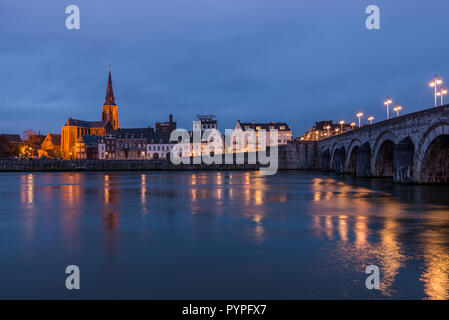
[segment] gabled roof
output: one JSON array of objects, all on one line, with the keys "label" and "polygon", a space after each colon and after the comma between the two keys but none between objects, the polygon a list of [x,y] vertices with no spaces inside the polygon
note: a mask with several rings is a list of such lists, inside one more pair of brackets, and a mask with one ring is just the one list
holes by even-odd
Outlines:
[{"label": "gabled roof", "polygon": [[116,138],[126,138],[130,139],[135,138],[148,138],[152,131],[154,130],[150,127],[146,128],[128,128],[120,129],[112,131],[109,135],[111,135]]},{"label": "gabled roof", "polygon": [[[258,126],[262,130],[270,130],[270,127],[276,130],[281,131],[291,131],[290,127],[287,123],[283,122],[279,122],[259,123],[252,123],[254,122],[245,123],[238,121],[243,131],[248,130],[257,130]],[[282,126],[285,129],[281,129]]]},{"label": "gabled roof", "polygon": [[65,126],[74,126],[86,128],[103,128],[107,126],[108,121],[90,121],[78,120],[70,118],[69,118],[66,123]]},{"label": "gabled roof", "polygon": [[2,134],[1,137],[4,137],[8,142],[13,143],[21,143],[22,141],[20,135],[16,134]]},{"label": "gabled roof", "polygon": [[47,134],[49,135],[54,146],[55,145],[61,145],[61,136],[60,134],[56,134],[51,133]]},{"label": "gabled roof", "polygon": [[151,144],[166,144],[170,143],[170,139],[171,133],[169,132],[153,132],[149,135],[148,139],[148,143]]},{"label": "gabled roof", "polygon": [[102,138],[101,136],[89,135],[81,135],[77,142],[79,143],[83,143],[87,146],[97,146],[99,142]]}]

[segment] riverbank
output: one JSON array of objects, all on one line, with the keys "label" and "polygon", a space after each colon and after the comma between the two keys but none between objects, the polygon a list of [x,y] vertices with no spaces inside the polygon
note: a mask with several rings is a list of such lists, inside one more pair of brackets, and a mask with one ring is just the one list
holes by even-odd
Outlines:
[{"label": "riverbank", "polygon": [[134,171],[157,170],[257,170],[262,166],[258,164],[216,164],[212,165],[200,164],[182,164],[176,165],[168,160],[64,160],[42,159],[35,160],[31,159],[23,160],[0,160],[0,172],[50,172],[73,171]]}]

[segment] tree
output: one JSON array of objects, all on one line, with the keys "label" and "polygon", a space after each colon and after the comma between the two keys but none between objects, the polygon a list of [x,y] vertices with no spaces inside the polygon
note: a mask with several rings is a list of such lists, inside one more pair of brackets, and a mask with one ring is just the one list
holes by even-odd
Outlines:
[{"label": "tree", "polygon": [[28,129],[24,131],[23,130],[22,137],[23,141],[27,141],[30,137],[31,136],[35,136],[38,134],[32,129]]}]

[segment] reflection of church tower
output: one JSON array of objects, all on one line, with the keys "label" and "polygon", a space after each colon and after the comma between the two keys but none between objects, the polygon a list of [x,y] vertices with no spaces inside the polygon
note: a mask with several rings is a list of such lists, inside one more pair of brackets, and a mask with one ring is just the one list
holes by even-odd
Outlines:
[{"label": "reflection of church tower", "polygon": [[109,75],[108,80],[106,97],[105,98],[105,102],[103,106],[102,116],[102,120],[105,121],[109,121],[112,126],[113,130],[117,130],[119,128],[118,115],[118,108],[116,104],[113,91],[111,75],[111,71],[109,71]]}]

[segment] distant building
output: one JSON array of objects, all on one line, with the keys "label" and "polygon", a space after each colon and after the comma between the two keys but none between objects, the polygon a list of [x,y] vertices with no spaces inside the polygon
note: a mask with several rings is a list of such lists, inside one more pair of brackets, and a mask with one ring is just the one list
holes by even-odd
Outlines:
[{"label": "distant building", "polygon": [[98,145],[100,141],[102,138],[101,136],[85,135],[81,135],[75,144],[75,149],[74,158],[77,159],[98,159]]},{"label": "distant building", "polygon": [[154,130],[149,127],[147,128],[119,129],[111,132],[101,139],[98,148],[99,159],[130,160],[141,160],[147,158],[147,141],[149,136]]},{"label": "distant building", "polygon": [[169,121],[167,122],[156,122],[155,126],[156,132],[167,132],[171,133],[172,131],[176,130],[177,126],[176,122],[173,121],[173,116],[171,113],[169,116]]},{"label": "distant building", "polygon": [[21,155],[23,144],[21,137],[17,134],[1,134],[0,137],[0,158],[4,158],[17,157]]},{"label": "distant building", "polygon": [[45,138],[45,136],[43,135],[37,134],[34,134],[30,135],[25,143],[24,150],[23,150],[26,157],[30,157],[35,158],[39,157],[39,150]]},{"label": "distant building", "polygon": [[194,125],[193,130],[199,130],[204,131],[210,129],[217,129],[218,131],[218,124],[216,118],[215,120],[216,115],[197,115],[197,119],[198,120],[194,121]]},{"label": "distant building", "polygon": [[315,125],[306,132],[300,139],[302,141],[316,141],[330,137],[336,135],[348,132],[353,130],[353,125],[344,123],[345,124],[335,123],[331,120],[327,121],[323,121],[315,122]]},{"label": "distant building", "polygon": [[61,130],[61,154],[64,159],[70,159],[74,157],[75,152],[74,147],[80,137],[84,135],[90,135],[103,137],[110,131],[118,129],[119,122],[118,121],[118,108],[116,104],[112,86],[111,71],[109,71],[109,74],[107,86],[107,91],[102,112],[102,121],[86,121],[69,118]]},{"label": "distant building", "polygon": [[[265,140],[266,147],[273,146],[276,142],[278,146],[285,145],[290,141],[292,141],[292,132],[290,127],[287,123],[283,122],[277,122],[261,123],[249,122],[245,123],[238,120],[234,128],[234,131],[242,130],[244,132],[253,130],[256,135],[256,139],[259,135],[259,132],[265,130],[266,138],[266,142]],[[256,151],[260,149],[257,140],[255,145],[245,138],[245,149],[242,151],[247,152]],[[277,130],[277,136],[274,141],[271,138],[270,130]],[[234,148],[233,147],[233,152],[239,151]]]},{"label": "distant building", "polygon": [[115,159],[135,159],[133,160],[145,159],[147,154],[147,141],[148,137],[153,130],[152,128],[136,128],[134,129],[120,129],[112,132],[111,135],[115,136],[115,143],[116,147],[115,152]]},{"label": "distant building", "polygon": [[77,120],[69,118],[66,123],[62,129],[61,140],[61,151],[63,159],[70,159],[74,158],[75,153],[74,148],[76,143],[81,136],[93,135],[94,136],[105,136],[107,132],[112,130],[110,123],[106,121],[87,121]]},{"label": "distant building", "polygon": [[148,138],[147,145],[147,151],[148,159],[170,159],[170,152],[174,145],[178,142],[170,142],[170,136],[171,132],[152,132]]},{"label": "distant building", "polygon": [[8,143],[13,144],[19,144],[19,145],[23,143],[23,142],[19,134],[1,134],[0,137],[4,138]]},{"label": "distant building", "polygon": [[61,136],[60,134],[56,134],[48,133],[44,140],[43,141],[39,150],[38,151],[38,156],[40,157],[44,156],[46,157],[53,158],[60,157],[61,155]]}]

